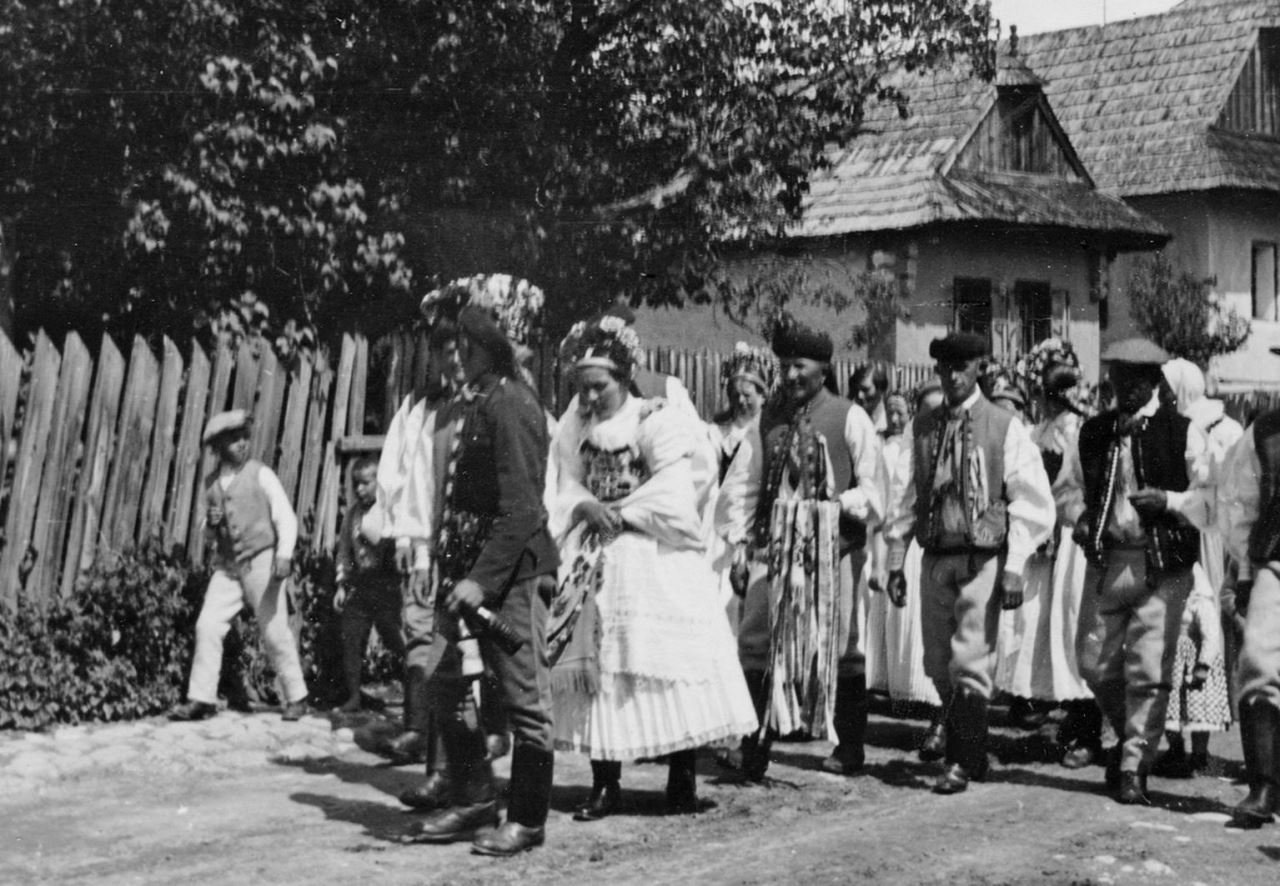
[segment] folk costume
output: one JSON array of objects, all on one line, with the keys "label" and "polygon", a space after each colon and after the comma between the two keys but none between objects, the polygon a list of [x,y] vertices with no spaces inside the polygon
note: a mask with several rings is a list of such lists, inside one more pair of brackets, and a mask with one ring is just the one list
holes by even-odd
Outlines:
[{"label": "folk costume", "polygon": [[1280,410],[1263,414],[1249,427],[1229,458],[1220,487],[1221,506],[1219,523],[1228,551],[1237,565],[1236,608],[1246,619],[1238,666],[1239,720],[1249,794],[1233,811],[1236,826],[1254,828],[1273,820],[1273,813],[1280,808],[1280,570],[1280,426]]},{"label": "folk costume", "polygon": [[[709,553],[718,588],[718,597],[735,635],[738,627],[741,588],[735,590],[733,575],[735,567],[740,571],[745,562],[747,543],[760,492],[763,457],[759,414],[746,420],[728,413],[722,420],[707,425],[709,435],[717,455],[718,482],[709,506],[713,531]],[[774,392],[777,378],[777,361],[771,352],[738,341],[732,355],[721,367],[721,378],[726,387],[740,378],[756,385],[765,401]]]},{"label": "folk costume", "polygon": [[[308,693],[295,640],[290,628],[283,579],[275,575],[275,563],[291,561],[297,537],[297,519],[276,473],[253,458],[238,466],[222,461],[204,489],[207,547],[212,553],[213,570],[196,625],[196,645],[187,693],[188,704],[170,713],[172,719],[200,719],[216,711],[217,691],[222,662],[223,642],[232,620],[246,604],[252,608],[269,657],[283,687],[286,717],[297,720]],[[232,410],[211,417],[203,436],[204,445],[216,445],[223,435],[244,431],[250,422],[245,410]],[[208,516],[221,512],[220,520]]]},{"label": "folk costume", "polygon": [[[925,673],[932,679],[946,707],[944,718],[947,769],[934,790],[948,794],[964,789],[969,779],[982,780],[987,768],[988,707],[994,686],[995,647],[1002,599],[1002,575],[1021,575],[1030,556],[1052,531],[1055,518],[1054,503],[1041,456],[1024,425],[1009,412],[990,403],[977,388],[963,403],[942,406],[914,423],[910,460],[905,463],[886,532],[891,573],[902,570],[908,541],[914,537],[923,550],[921,596]],[[929,354],[939,361],[973,361],[986,354],[986,341],[968,333],[953,333],[932,343]]]},{"label": "folk costume", "polygon": [[[1078,448],[1068,467],[1068,507],[1089,561],[1077,649],[1079,664],[1101,710],[1122,741],[1108,763],[1108,782],[1122,803],[1147,803],[1146,779],[1163,731],[1184,607],[1193,585],[1192,568],[1200,556],[1200,527],[1208,526],[1211,494],[1206,442],[1200,430],[1153,394],[1149,402],[1131,415],[1112,409],[1086,421],[1081,430]],[[1149,341],[1131,338],[1109,346],[1102,360],[1119,364],[1127,372],[1157,371],[1169,355]],[[1140,514],[1129,497],[1145,489],[1164,490],[1167,504],[1163,512]]]},{"label": "folk costume", "polygon": [[[394,543],[390,538],[370,539],[363,529],[364,518],[376,505],[376,500],[368,506],[358,501],[349,506],[343,518],[335,554],[335,576],[338,587],[349,589],[341,608],[341,627],[343,651],[343,668],[347,693],[346,709],[359,709],[363,661],[371,631],[375,628],[382,643],[395,658],[404,659],[405,651],[401,617],[402,607],[401,581],[394,564]],[[406,694],[406,709],[412,704]]]},{"label": "folk costume", "polygon": [[[518,648],[501,648],[486,635],[472,637],[469,622],[436,614],[437,642],[447,641],[431,685],[432,708],[440,713],[447,754],[451,806],[424,819],[413,839],[418,842],[440,843],[475,838],[473,852],[506,856],[542,843],[549,805],[553,766],[550,684],[546,644],[547,609],[559,560],[549,533],[543,499],[548,447],[547,425],[535,392],[518,378],[517,347],[527,341],[542,306],[542,290],[501,274],[454,282],[464,304],[458,314],[459,335],[489,356],[488,368],[473,377],[437,415],[432,439],[435,504],[428,592],[441,607],[454,586],[467,579],[482,589],[485,606],[503,620],[520,643]],[[486,751],[485,732],[477,710],[475,682],[487,668],[492,673],[514,737],[507,820],[496,832],[476,833],[497,820],[496,790]],[[483,665],[477,668],[467,650],[478,639]]]},{"label": "folk costume", "polygon": [[[854,611],[855,582],[865,560],[868,528],[882,519],[884,478],[878,437],[864,410],[823,388],[801,403],[780,397],[767,404],[760,423],[763,442],[762,488],[752,531],[756,553],[743,603],[739,637],[739,656],[761,720],[760,734],[748,737],[743,746],[743,773],[752,780],[764,777],[772,735],[803,730],[812,735],[832,735],[838,746],[828,766],[851,773],[862,766],[867,707],[864,660],[859,644]],[[771,346],[782,363],[795,359],[829,363],[833,348],[829,338],[786,317],[773,332]]]},{"label": "folk costume", "polygon": [[[626,393],[611,415],[569,411],[562,420],[553,448],[559,485],[551,522],[564,554],[549,636],[556,661],[552,674],[556,747],[588,754],[593,762],[593,795],[576,817],[589,821],[617,810],[621,760],[669,755],[668,804],[672,812],[696,811],[695,748],[754,729],[755,715],[734,652],[733,638],[715,592],[692,482],[692,454],[701,429],[674,408]],[[575,365],[605,368],[624,385],[639,347],[633,331],[614,318],[606,317],[578,331]],[[574,516],[580,505],[594,501],[617,508],[622,530],[606,536]]]}]

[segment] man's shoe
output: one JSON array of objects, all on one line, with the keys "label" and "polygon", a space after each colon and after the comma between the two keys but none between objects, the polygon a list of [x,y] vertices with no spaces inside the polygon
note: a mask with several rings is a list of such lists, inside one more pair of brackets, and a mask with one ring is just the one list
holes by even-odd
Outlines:
[{"label": "man's shoe", "polygon": [[966,791],[970,781],[970,775],[960,763],[951,763],[943,773],[939,776],[932,789],[934,793],[942,795],[952,795]]},{"label": "man's shoe", "polygon": [[621,790],[619,784],[607,784],[602,787],[593,788],[587,801],[574,812],[573,817],[575,821],[587,822],[600,820],[618,812],[621,807]]},{"label": "man's shoe", "polygon": [[918,752],[919,759],[923,762],[933,762],[941,759],[945,756],[947,739],[945,726],[942,719],[933,723],[928,727]]},{"label": "man's shoe", "polygon": [[1150,805],[1151,801],[1147,793],[1146,776],[1137,772],[1125,771],[1120,773],[1120,785],[1117,797],[1117,802],[1123,805]]},{"label": "man's shoe", "polygon": [[426,736],[414,730],[406,730],[382,745],[381,749],[391,760],[395,765],[405,765],[420,764],[426,762],[429,748],[429,743]]},{"label": "man's shoe", "polygon": [[1075,770],[1086,768],[1094,764],[1102,755],[1101,749],[1096,746],[1084,744],[1073,744],[1067,748],[1061,760],[1061,765],[1065,768]]},{"label": "man's shoe", "polygon": [[414,809],[427,811],[446,808],[451,804],[451,784],[447,776],[440,772],[431,772],[424,782],[399,794],[400,802]]},{"label": "man's shoe", "polygon": [[479,830],[497,824],[497,803],[491,800],[468,806],[457,806],[435,812],[419,823],[415,831],[408,836],[408,842],[419,843],[440,844],[474,840]]},{"label": "man's shoe", "polygon": [[495,830],[479,836],[474,842],[472,848],[473,854],[498,857],[509,857],[545,844],[545,827],[528,827],[508,820]]},{"label": "man's shoe", "polygon": [[822,769],[826,772],[840,775],[849,776],[859,773],[865,766],[865,753],[860,747],[856,753],[843,753],[838,745],[834,752],[822,762]]},{"label": "man's shoe", "polygon": [[298,721],[305,715],[309,713],[308,699],[305,697],[297,701],[286,703],[281,714],[284,721]]},{"label": "man's shoe", "polygon": [[188,701],[175,707],[168,712],[168,719],[178,722],[189,721],[200,721],[208,719],[217,714],[218,710],[216,705],[197,701]]}]

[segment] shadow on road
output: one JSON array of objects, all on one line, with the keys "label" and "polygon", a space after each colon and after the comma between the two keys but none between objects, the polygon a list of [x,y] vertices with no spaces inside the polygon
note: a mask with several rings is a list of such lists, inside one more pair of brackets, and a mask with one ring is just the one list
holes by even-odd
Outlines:
[{"label": "shadow on road", "polygon": [[358,825],[363,829],[363,834],[373,839],[393,843],[399,843],[412,831],[416,817],[404,814],[402,807],[370,801],[346,799],[323,794],[304,792],[295,792],[289,796],[294,802],[319,808],[329,820]]}]

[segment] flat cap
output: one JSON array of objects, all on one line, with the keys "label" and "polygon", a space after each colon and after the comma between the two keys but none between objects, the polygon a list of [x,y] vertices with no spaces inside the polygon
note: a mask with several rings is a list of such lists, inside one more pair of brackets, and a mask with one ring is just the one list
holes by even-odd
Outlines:
[{"label": "flat cap", "polygon": [[458,316],[458,328],[473,341],[495,356],[510,358],[513,354],[513,345],[489,312],[474,305],[464,306]]},{"label": "flat cap", "polygon": [[1133,337],[1114,342],[1103,349],[1099,359],[1103,362],[1161,366],[1173,359],[1171,354],[1151,340],[1138,337]]},{"label": "flat cap", "polygon": [[991,352],[986,338],[975,333],[959,331],[952,331],[943,338],[935,339],[930,344],[929,355],[932,359],[943,361],[968,361],[986,356]]},{"label": "flat cap", "polygon": [[780,359],[804,358],[822,362],[830,362],[834,352],[832,340],[826,333],[803,325],[789,315],[782,315],[775,324],[770,337],[770,345],[775,355]]},{"label": "flat cap", "polygon": [[208,421],[202,436],[202,445],[208,445],[219,436],[228,432],[240,430],[249,426],[252,420],[245,409],[234,409],[216,414]]}]

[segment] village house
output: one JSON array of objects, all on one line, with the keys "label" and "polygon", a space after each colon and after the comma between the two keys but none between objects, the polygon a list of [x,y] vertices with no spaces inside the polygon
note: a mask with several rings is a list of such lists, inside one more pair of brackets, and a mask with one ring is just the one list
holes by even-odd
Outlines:
[{"label": "village house", "polygon": [[[1100,190],[1123,198],[1129,206],[1156,220],[1173,236],[1165,250],[1175,268],[1190,272],[1241,313],[1253,319],[1253,334],[1241,352],[1214,360],[1209,371],[1222,392],[1280,386],[1280,365],[1268,348],[1280,345],[1280,291],[1276,256],[1280,243],[1280,3],[1275,0],[1186,0],[1168,12],[1111,24],[1035,35],[1021,41],[1026,62],[1046,81],[1044,90],[1065,132]],[[1115,266],[1102,334],[1104,341],[1135,334],[1123,290],[1131,263],[1122,256]]]}]

